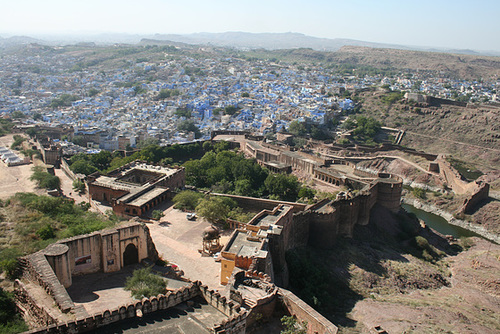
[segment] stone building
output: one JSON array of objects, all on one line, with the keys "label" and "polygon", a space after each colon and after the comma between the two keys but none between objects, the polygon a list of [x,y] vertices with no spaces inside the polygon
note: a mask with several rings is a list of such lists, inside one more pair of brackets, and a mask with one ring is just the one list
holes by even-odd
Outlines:
[{"label": "stone building", "polygon": [[87,182],[89,190],[89,196],[92,200],[96,200],[104,203],[108,203],[113,207],[113,211],[122,216],[140,216],[145,214],[150,210],[171,197],[171,190],[184,187],[185,183],[185,175],[183,167],[172,168],[158,165],[151,165],[144,162],[136,161],[114,170],[106,175],[96,173],[89,175]]}]

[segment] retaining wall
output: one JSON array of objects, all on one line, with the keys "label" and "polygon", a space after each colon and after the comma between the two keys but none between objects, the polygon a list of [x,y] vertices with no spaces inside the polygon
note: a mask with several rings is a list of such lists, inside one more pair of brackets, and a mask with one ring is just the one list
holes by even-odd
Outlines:
[{"label": "retaining wall", "polygon": [[299,322],[307,321],[307,333],[311,334],[315,333],[320,334],[335,334],[338,332],[338,328],[332,323],[318,312],[294,294],[286,289],[279,288],[278,294],[282,300],[283,305],[292,316],[296,317]]}]

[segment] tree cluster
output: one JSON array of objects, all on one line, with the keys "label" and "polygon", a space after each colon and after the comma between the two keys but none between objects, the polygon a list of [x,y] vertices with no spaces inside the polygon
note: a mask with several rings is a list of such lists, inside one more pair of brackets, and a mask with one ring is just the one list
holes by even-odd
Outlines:
[{"label": "tree cluster", "polygon": [[221,147],[216,147],[215,151],[209,151],[200,159],[187,161],[184,165],[186,172],[186,183],[201,188],[208,188],[216,192],[232,194],[244,196],[263,197],[267,197],[280,200],[296,201],[302,186],[295,176],[291,175],[269,173],[269,171],[258,164],[255,159],[246,159],[243,154],[232,151],[219,149]]},{"label": "tree cluster", "polygon": [[52,175],[45,171],[44,171],[42,167],[39,166],[33,167],[33,173],[29,179],[36,182],[38,187],[50,190],[55,189],[60,189],[60,181],[59,177]]},{"label": "tree cluster", "polygon": [[61,107],[71,106],[72,102],[79,100],[79,96],[68,94],[62,94],[61,96],[52,100],[50,104],[50,107],[54,108]]},{"label": "tree cluster", "polygon": [[155,99],[157,100],[161,100],[169,98],[173,96],[178,96],[180,95],[180,91],[177,89],[162,89],[156,97]]}]

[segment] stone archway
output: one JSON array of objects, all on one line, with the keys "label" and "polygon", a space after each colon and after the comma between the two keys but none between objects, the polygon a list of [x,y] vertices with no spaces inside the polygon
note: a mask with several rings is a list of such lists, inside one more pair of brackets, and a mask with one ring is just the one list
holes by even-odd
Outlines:
[{"label": "stone archway", "polygon": [[131,243],[127,245],[123,254],[123,265],[126,266],[131,264],[135,264],[139,262],[138,259],[138,250],[136,246]]}]

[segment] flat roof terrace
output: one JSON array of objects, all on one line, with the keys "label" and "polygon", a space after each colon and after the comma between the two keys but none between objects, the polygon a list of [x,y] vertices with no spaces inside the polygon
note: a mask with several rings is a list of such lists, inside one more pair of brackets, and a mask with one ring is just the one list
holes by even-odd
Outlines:
[{"label": "flat roof terrace", "polygon": [[261,241],[257,239],[249,239],[247,233],[242,231],[236,230],[234,236],[229,242],[229,246],[227,250],[228,253],[235,254],[239,256],[245,256],[249,257],[251,256],[258,255],[260,251],[261,245]]},{"label": "flat roof terrace", "polygon": [[259,226],[267,226],[275,224],[284,215],[293,208],[292,207],[287,205],[283,205],[277,209],[271,214],[267,213],[265,213],[261,215],[254,220],[250,221],[251,226],[252,225]]},{"label": "flat roof terrace", "polygon": [[133,199],[129,202],[126,201],[131,198],[134,194],[131,193],[123,196],[120,200],[130,205],[140,207],[158,196],[159,196],[168,191],[168,189],[159,187],[155,187],[138,196],[137,198]]}]

